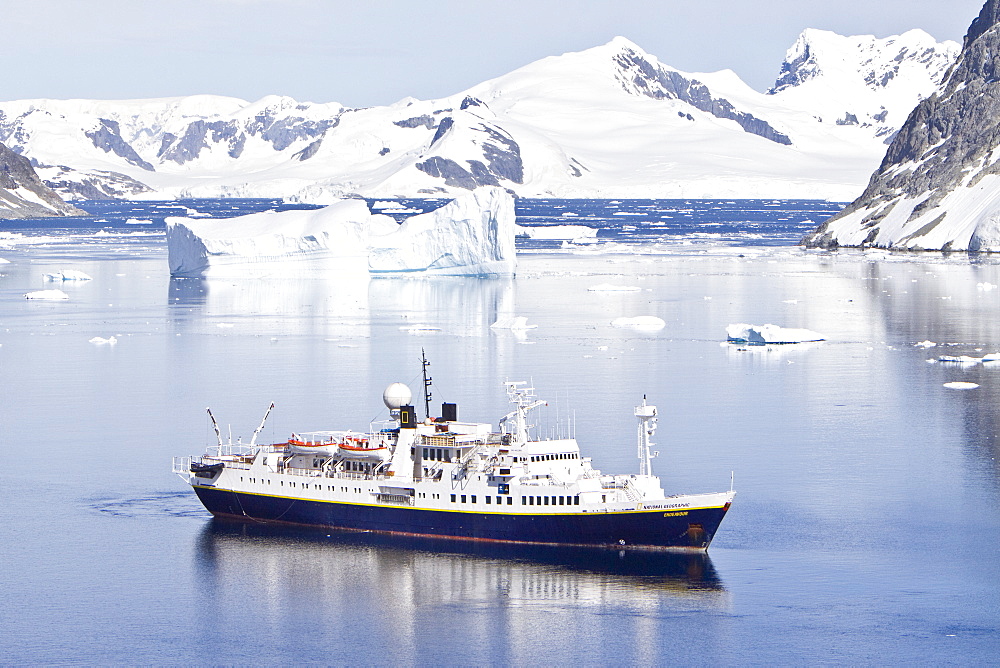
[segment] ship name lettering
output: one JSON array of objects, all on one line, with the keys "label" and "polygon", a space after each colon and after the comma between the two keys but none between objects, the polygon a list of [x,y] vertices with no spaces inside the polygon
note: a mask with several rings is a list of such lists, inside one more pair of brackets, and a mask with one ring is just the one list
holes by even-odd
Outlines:
[{"label": "ship name lettering", "polygon": [[678,511],[676,512],[666,512],[663,514],[665,518],[666,517],[687,516],[689,514],[688,511]]}]

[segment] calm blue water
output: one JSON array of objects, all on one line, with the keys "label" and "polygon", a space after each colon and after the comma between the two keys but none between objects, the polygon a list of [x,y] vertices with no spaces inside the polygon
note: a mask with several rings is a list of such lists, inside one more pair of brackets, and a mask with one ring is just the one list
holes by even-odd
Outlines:
[{"label": "calm blue water", "polygon": [[[787,211],[758,201],[740,223],[737,207],[693,213],[700,220],[726,215],[735,232],[694,242],[609,240],[598,248],[525,248],[515,280],[419,279],[240,281],[170,280],[162,232],[125,219],[155,219],[152,204],[101,205],[106,223],[4,223],[1,228],[0,329],[3,521],[0,664],[446,664],[525,665],[986,664],[1000,652],[1000,467],[997,462],[1000,366],[932,363],[940,354],[980,356],[1000,350],[1000,272],[997,261],[927,255],[806,252],[771,240],[794,237],[826,204],[790,203]],[[551,405],[539,424],[544,434],[574,416],[579,441],[598,467],[611,472],[636,471],[632,408],[645,393],[661,410],[655,467],[669,493],[727,490],[733,471],[738,498],[707,556],[483,546],[214,522],[169,469],[171,456],[200,453],[214,438],[203,409],[208,405],[235,436],[249,436],[271,400],[278,405],[262,436],[279,440],[293,430],[365,426],[381,413],[381,390],[395,380],[416,384],[421,348],[433,362],[435,400],[458,402],[463,418],[494,421],[507,411],[500,381],[529,378]],[[737,321],[807,327],[829,336],[821,345],[747,349],[724,345],[726,325]],[[64,302],[24,301],[24,292],[50,287],[42,273],[80,269],[95,280],[59,286],[71,296]],[[612,327],[614,317],[656,314],[667,324],[650,333]],[[519,314],[538,327],[521,336],[488,327],[502,314]],[[182,203],[199,211],[255,211],[265,204],[223,201]],[[535,223],[562,217],[564,202],[538,204]],[[587,290],[604,282],[641,288],[617,294]],[[633,205],[603,203],[602,221]],[[980,385],[964,392],[943,387],[954,380]],[[95,345],[89,339],[114,335],[118,345]],[[588,202],[577,211],[582,220],[599,205]]]}]

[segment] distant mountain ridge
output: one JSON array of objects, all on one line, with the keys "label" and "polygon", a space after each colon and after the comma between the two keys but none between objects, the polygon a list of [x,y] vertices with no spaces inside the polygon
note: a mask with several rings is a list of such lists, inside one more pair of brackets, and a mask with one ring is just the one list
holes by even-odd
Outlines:
[{"label": "distant mountain ridge", "polygon": [[933,91],[958,51],[957,43],[938,43],[920,30],[883,40],[806,30],[789,52],[775,86],[766,94],[752,90],[730,71],[692,75],[667,66],[624,37],[588,50],[546,58],[447,98],[425,101],[407,98],[388,106],[352,110],[336,103],[311,104],[273,95],[253,103],[216,96],[124,101],[25,100],[0,103],[0,140],[33,161],[40,174],[60,192],[73,197],[267,196],[314,200],[347,195],[376,197],[451,196],[482,185],[500,186],[525,197],[795,197],[850,199],[860,190],[910,108]]},{"label": "distant mountain ridge", "polygon": [[1000,0],[988,0],[968,31],[960,55],[938,90],[917,105],[895,138],[862,195],[802,241],[809,247],[876,247],[915,250],[963,250],[1000,252],[1000,78],[995,54],[1000,53]]}]

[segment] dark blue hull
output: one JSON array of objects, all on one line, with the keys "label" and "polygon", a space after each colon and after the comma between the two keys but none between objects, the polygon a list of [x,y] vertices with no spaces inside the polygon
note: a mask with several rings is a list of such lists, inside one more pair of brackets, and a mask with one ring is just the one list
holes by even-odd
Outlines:
[{"label": "dark blue hull", "polygon": [[408,507],[331,502],[236,492],[198,485],[193,487],[206,508],[215,516],[353,530],[477,540],[566,545],[629,546],[635,547],[707,549],[728,508],[728,503],[720,507],[691,508],[677,511],[649,510],[618,512],[580,512],[557,514],[484,513],[469,511],[431,510]]}]

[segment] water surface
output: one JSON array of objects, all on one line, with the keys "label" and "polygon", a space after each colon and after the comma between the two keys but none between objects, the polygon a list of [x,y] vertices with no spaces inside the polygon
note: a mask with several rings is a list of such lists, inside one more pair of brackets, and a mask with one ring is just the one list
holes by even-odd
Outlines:
[{"label": "water surface", "polygon": [[[30,229],[22,225],[0,250],[0,345],[4,501],[1,655],[9,663],[382,664],[775,664],[978,664],[994,662],[1000,648],[997,424],[1000,366],[933,363],[939,355],[982,355],[1000,351],[1000,272],[995,262],[955,256],[809,252],[768,243],[619,243],[599,248],[526,248],[515,279],[301,279],[292,281],[170,280],[160,232]],[[271,400],[277,406],[261,437],[280,441],[292,431],[366,426],[383,415],[381,391],[397,379],[417,389],[422,348],[432,362],[435,401],[457,401],[461,418],[494,422],[507,411],[501,381],[528,379],[551,404],[537,422],[541,434],[573,430],[598,469],[636,472],[633,408],[645,394],[661,411],[654,466],[669,492],[738,490],[736,500],[707,556],[503,547],[246,525],[212,520],[170,468],[171,456],[199,453],[214,440],[205,406],[237,437],[249,437]],[[745,348],[723,344],[726,325],[736,322],[805,327],[827,334],[829,341],[807,346]],[[82,269],[95,280],[59,286],[71,296],[65,303],[24,301],[24,292],[50,287],[41,274],[61,269]],[[613,318],[658,315],[667,325],[656,332],[615,328]],[[522,335],[489,327],[499,316],[514,314],[538,326]],[[589,291],[606,282],[641,288],[630,292]],[[974,390],[948,390],[951,381],[977,382]],[[94,336],[117,338],[115,346],[91,344]]]}]

